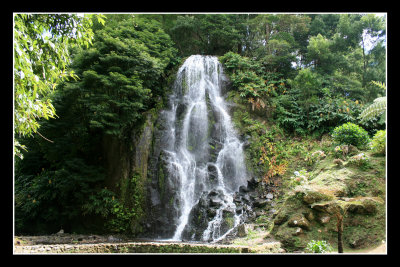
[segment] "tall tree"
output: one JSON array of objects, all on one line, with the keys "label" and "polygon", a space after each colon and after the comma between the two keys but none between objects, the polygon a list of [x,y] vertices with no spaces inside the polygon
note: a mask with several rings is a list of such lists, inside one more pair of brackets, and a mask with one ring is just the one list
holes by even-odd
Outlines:
[{"label": "tall tree", "polygon": [[279,72],[288,75],[292,70],[292,63],[298,61],[296,57],[300,55],[298,53],[307,35],[310,18],[302,15],[284,14],[280,14],[276,15],[272,14],[260,14],[249,21],[249,30],[253,39],[251,47],[253,51],[251,55],[256,57],[262,64],[266,71],[271,72]]},{"label": "tall tree", "polygon": [[222,55],[229,51],[233,51],[241,53],[246,39],[246,29],[245,25],[246,17],[242,15],[228,14],[196,14],[192,15],[188,15],[178,16],[176,20],[175,26],[171,28],[170,32],[171,36],[180,52],[184,56],[188,56],[192,54]]}]

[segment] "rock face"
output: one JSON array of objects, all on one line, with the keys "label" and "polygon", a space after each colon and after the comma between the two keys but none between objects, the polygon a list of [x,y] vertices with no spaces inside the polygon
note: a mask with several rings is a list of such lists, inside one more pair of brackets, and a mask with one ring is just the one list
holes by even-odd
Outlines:
[{"label": "rock face", "polygon": [[[145,209],[147,205],[145,203],[145,188],[148,172],[148,168],[154,128],[154,122],[157,116],[152,113],[147,113],[145,123],[141,129],[135,129],[131,132],[129,140],[121,140],[115,137],[107,135],[103,136],[103,156],[105,160],[105,166],[107,173],[105,183],[106,187],[116,193],[117,197],[123,206],[130,209],[134,207],[137,210],[143,210],[143,213],[130,222],[130,233],[135,234],[141,233],[142,225],[144,219],[143,214],[146,213]],[[138,204],[134,201],[132,197],[133,193],[142,202]],[[135,181],[133,185],[132,181],[133,177]]]}]

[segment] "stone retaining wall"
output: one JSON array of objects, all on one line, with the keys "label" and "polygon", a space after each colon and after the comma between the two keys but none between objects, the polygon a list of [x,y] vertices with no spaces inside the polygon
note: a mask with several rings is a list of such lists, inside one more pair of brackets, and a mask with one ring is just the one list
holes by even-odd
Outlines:
[{"label": "stone retaining wall", "polygon": [[27,246],[23,245],[14,245],[14,254],[42,254],[73,253],[81,253],[85,254],[90,253],[255,253],[249,247],[243,246],[219,245],[202,244],[182,243],[170,243],[148,242],[130,242],[126,243],[108,243],[86,244],[72,244],[30,245]]}]

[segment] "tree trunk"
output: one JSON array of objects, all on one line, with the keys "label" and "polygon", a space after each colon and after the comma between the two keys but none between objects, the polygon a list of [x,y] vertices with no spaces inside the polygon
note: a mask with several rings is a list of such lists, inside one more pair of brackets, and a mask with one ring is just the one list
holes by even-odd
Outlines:
[{"label": "tree trunk", "polygon": [[340,215],[338,215],[337,218],[337,223],[338,239],[338,253],[343,253],[343,243],[342,239],[343,225],[343,217]]},{"label": "tree trunk", "polygon": [[366,77],[367,61],[365,51],[364,38],[363,36],[362,40],[362,44],[363,60],[363,65],[362,82],[362,88],[365,88],[366,86]]}]

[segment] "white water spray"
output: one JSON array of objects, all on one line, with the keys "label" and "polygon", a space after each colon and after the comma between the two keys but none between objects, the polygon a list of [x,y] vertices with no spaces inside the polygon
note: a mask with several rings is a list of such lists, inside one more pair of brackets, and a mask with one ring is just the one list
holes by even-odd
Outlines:
[{"label": "white water spray", "polygon": [[[190,213],[192,209],[198,202],[202,193],[212,190],[218,190],[222,193],[223,199],[220,207],[216,210],[216,214],[208,223],[207,229],[203,233],[203,240],[215,242],[223,238],[233,230],[240,222],[240,216],[235,213],[236,206],[233,200],[233,194],[238,191],[239,187],[247,184],[242,146],[233,127],[227,108],[226,102],[221,94],[221,81],[223,73],[222,67],[217,58],[213,56],[207,56],[193,55],[188,58],[178,71],[173,94],[170,99],[171,107],[169,121],[171,146],[170,151],[166,151],[167,159],[167,169],[178,189],[177,196],[179,207],[179,211],[176,228],[172,240],[180,240],[185,227],[188,223]],[[210,127],[214,127],[219,134],[213,138],[219,145],[219,150],[215,159],[210,158],[210,150],[215,148],[210,146]],[[221,232],[221,224],[224,219],[223,214],[225,210],[234,214],[233,226],[227,231]],[[209,180],[208,169],[211,165],[217,171],[217,182],[212,184]],[[177,105],[184,105],[185,109],[177,118]],[[209,114],[213,114],[215,121],[210,121]]]}]

